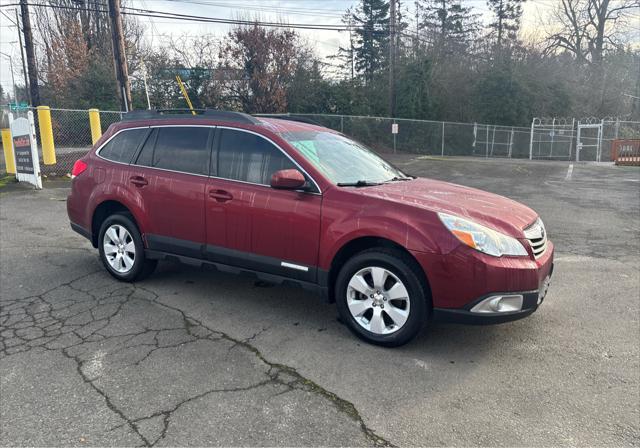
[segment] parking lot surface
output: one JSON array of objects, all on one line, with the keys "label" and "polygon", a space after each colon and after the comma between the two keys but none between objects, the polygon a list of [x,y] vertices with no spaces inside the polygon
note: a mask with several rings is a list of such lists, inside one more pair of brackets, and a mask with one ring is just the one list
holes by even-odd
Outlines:
[{"label": "parking lot surface", "polygon": [[336,308],[299,289],[268,285],[247,277],[239,277],[163,262],[153,276],[133,285],[116,282],[106,273],[90,243],[70,230],[64,202],[69,189],[63,184],[37,191],[11,186],[0,189],[0,445],[20,445],[369,445],[594,445],[639,446],[640,435],[640,169],[597,165],[558,162],[423,158],[405,155],[391,158],[407,172],[485,189],[520,201],[539,211],[556,246],[556,263],[550,291],[541,308],[528,319],[490,327],[435,324],[412,343],[394,350],[363,344],[336,320]]}]

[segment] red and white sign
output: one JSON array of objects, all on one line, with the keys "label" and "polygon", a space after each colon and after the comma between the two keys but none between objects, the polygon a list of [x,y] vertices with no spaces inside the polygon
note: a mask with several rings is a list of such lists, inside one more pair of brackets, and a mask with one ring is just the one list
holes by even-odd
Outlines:
[{"label": "red and white sign", "polygon": [[[11,122],[10,128],[11,132],[16,166],[16,177],[19,182],[29,182],[37,188],[41,189],[42,185],[36,139],[32,132],[32,128],[30,120],[26,118],[17,118]],[[29,118],[32,119],[32,113],[30,112]]]}]

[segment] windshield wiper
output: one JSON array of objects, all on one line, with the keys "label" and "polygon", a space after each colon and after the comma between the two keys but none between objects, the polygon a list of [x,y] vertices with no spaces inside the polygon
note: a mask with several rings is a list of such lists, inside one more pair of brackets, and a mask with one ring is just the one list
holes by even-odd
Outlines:
[{"label": "windshield wiper", "polygon": [[413,180],[416,178],[412,176],[396,176],[386,181],[385,182],[404,181],[408,181]]},{"label": "windshield wiper", "polygon": [[359,180],[355,182],[347,182],[337,183],[337,186],[342,187],[359,187],[374,186],[381,185],[381,183],[379,182],[373,182],[365,180]]}]

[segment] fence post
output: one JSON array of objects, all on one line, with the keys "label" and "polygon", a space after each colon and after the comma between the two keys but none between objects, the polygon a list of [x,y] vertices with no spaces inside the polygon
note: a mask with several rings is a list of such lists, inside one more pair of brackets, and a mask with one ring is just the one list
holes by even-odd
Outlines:
[{"label": "fence post", "polygon": [[16,172],[15,161],[12,140],[11,132],[9,128],[5,128],[1,130],[2,142],[4,153],[5,162],[6,170],[8,174],[15,174]]},{"label": "fence post", "polygon": [[495,141],[495,137],[496,127],[494,124],[493,129],[492,137],[491,150],[491,157],[493,157],[494,147]]},{"label": "fence post", "polygon": [[474,122],[473,136],[472,151],[472,155],[475,155],[476,150],[477,136],[478,127],[477,123]]},{"label": "fence post", "polygon": [[485,125],[485,137],[486,135],[485,142],[485,157],[488,158],[488,150],[489,152],[488,145],[488,126],[490,125]]},{"label": "fence post", "polygon": [[514,130],[512,126],[511,130],[509,143],[508,156],[510,158],[512,158],[512,151],[514,135]]},{"label": "fence post", "polygon": [[534,117],[532,121],[530,135],[530,143],[529,160],[532,160],[533,152],[534,128],[536,118]]},{"label": "fence post", "polygon": [[102,134],[100,118],[100,114],[98,109],[89,109],[89,119],[91,131],[92,140],[92,144],[94,144],[98,141]]},{"label": "fence post", "polygon": [[603,137],[604,123],[604,119],[602,119],[600,123],[600,127],[598,128],[598,132],[597,155],[597,162],[601,162],[602,149]]},{"label": "fence post", "polygon": [[342,114],[340,117],[341,129],[341,133],[344,133],[344,117]]},{"label": "fence post", "polygon": [[575,122],[575,118],[576,117],[572,118],[572,124],[570,137],[569,150],[569,161],[573,160],[572,159],[572,153],[574,134]]},{"label": "fence post", "polygon": [[444,156],[444,152],[445,134],[445,123],[443,120],[442,124],[442,128],[441,145],[441,155],[442,157]]},{"label": "fence post", "polygon": [[51,119],[50,108],[47,106],[38,106],[37,110],[43,158],[44,165],[52,165],[56,164],[56,158]]},{"label": "fence post", "polygon": [[393,120],[392,126],[393,144],[393,151],[395,155],[397,153],[396,144],[396,133],[393,133],[393,125],[396,125],[395,120]]}]

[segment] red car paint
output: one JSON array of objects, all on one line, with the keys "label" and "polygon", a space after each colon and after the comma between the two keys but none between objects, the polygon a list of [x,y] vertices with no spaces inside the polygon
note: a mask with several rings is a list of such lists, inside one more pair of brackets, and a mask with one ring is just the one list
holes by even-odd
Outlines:
[{"label": "red car paint", "polygon": [[[554,246],[550,241],[544,254],[536,260],[522,232],[538,218],[537,214],[528,207],[507,198],[468,187],[427,179],[392,183],[363,188],[339,187],[333,184],[279,135],[281,132],[319,129],[313,125],[283,120],[262,118],[256,126],[201,118],[173,119],[130,121],[112,125],[83,160],[88,166],[86,171],[72,181],[72,191],[67,201],[70,221],[95,241],[96,230],[92,223],[96,208],[106,201],[117,201],[130,211],[146,241],[146,235],[156,235],[192,242],[194,246],[209,245],[277,259],[317,268],[315,283],[330,282],[333,261],[341,248],[358,238],[373,237],[389,240],[408,250],[423,269],[431,291],[434,308],[458,309],[487,294],[515,291],[537,291],[552,271]],[[319,194],[277,189],[218,178],[173,172],[111,162],[98,157],[95,150],[122,128],[155,126],[160,125],[222,126],[248,130],[266,137],[279,146],[311,176],[319,188]],[[465,246],[446,229],[438,217],[440,211],[467,218],[522,241],[529,252],[529,257],[493,257]]]}]

